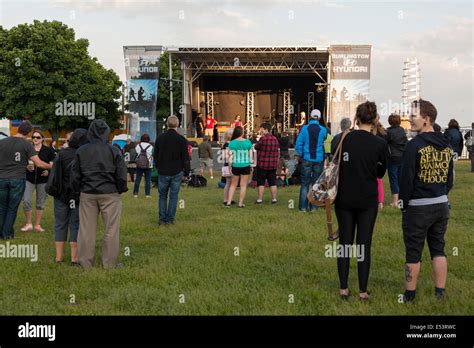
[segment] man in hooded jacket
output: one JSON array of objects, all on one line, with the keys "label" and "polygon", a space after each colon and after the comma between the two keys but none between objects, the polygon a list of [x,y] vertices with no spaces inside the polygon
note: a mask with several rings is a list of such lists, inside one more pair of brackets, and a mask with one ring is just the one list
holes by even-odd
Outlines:
[{"label": "man in hooded jacket", "polygon": [[116,267],[119,253],[119,234],[121,211],[121,203],[120,194],[127,191],[127,169],[123,158],[118,149],[108,144],[110,129],[104,120],[96,119],[90,125],[87,136],[89,143],[80,147],[77,151],[71,170],[71,187],[74,192],[80,192],[79,217],[80,221],[78,237],[78,262],[84,268],[94,267],[97,226],[97,218],[100,212],[104,221],[105,233],[102,245],[102,266],[107,269]]}]

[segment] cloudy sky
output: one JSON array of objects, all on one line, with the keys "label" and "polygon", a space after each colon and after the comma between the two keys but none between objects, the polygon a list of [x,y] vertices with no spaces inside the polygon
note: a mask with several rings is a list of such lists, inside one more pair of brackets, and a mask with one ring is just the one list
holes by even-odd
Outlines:
[{"label": "cloudy sky", "polygon": [[75,29],[76,37],[89,38],[91,55],[96,56],[103,65],[114,70],[124,81],[123,45],[205,46],[312,45],[349,44],[372,44],[371,97],[382,108],[401,102],[401,81],[403,62],[406,58],[417,58],[421,63],[421,97],[433,102],[438,108],[440,125],[446,126],[450,118],[457,118],[462,126],[467,126],[474,121],[473,92],[474,69],[473,58],[473,4],[471,0],[455,1],[362,1],[266,0],[227,1],[223,0],[160,0],[135,1],[127,0],[91,0],[87,1],[65,0],[0,0],[0,24],[7,28],[35,20],[60,20]]}]

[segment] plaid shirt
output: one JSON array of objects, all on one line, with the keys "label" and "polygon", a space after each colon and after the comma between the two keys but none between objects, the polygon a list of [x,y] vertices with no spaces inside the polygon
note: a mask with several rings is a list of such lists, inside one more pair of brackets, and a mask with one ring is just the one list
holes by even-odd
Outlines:
[{"label": "plaid shirt", "polygon": [[276,137],[269,133],[262,137],[256,145],[255,143],[255,148],[257,151],[257,166],[262,169],[267,170],[275,170],[277,167],[279,156],[279,143]]}]

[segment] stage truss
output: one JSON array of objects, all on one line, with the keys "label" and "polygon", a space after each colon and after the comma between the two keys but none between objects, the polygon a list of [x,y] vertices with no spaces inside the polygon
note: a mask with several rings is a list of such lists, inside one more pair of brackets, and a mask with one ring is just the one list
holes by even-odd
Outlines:
[{"label": "stage truss", "polygon": [[[181,62],[184,77],[183,90],[192,90],[193,83],[204,74],[248,73],[297,74],[315,74],[323,82],[320,84],[328,84],[329,47],[325,46],[318,47],[213,47],[209,48],[191,47],[183,47],[172,51],[172,55],[177,56]],[[291,100],[290,92],[284,92],[284,121],[283,128],[286,132],[290,128]],[[253,131],[254,120],[253,107],[253,98],[247,94],[247,132]],[[185,113],[189,117],[191,113],[190,106],[193,102],[191,94],[190,100],[184,103]],[[206,101],[208,113],[213,113],[213,105],[210,101],[209,91],[206,95]],[[197,102],[193,105],[199,105],[199,93],[196,94]],[[308,94],[308,112],[310,112],[309,106],[310,97]],[[252,112],[248,112],[251,103]],[[314,92],[312,98],[314,108]]]},{"label": "stage truss", "polygon": [[253,133],[254,129],[254,94],[253,92],[249,92],[247,93],[246,108],[246,134],[249,136]]}]

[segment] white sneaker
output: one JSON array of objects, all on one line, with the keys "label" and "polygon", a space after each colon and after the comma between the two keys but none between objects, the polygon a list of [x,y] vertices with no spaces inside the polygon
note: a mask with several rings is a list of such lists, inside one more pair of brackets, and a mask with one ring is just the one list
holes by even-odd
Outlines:
[{"label": "white sneaker", "polygon": [[214,179],[213,175],[212,177],[211,175],[210,179]]},{"label": "white sneaker", "polygon": [[149,195],[147,195],[146,198],[151,198],[151,196]]},{"label": "white sneaker", "polygon": [[138,195],[134,195],[134,198],[138,198]]}]

